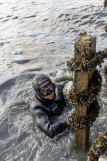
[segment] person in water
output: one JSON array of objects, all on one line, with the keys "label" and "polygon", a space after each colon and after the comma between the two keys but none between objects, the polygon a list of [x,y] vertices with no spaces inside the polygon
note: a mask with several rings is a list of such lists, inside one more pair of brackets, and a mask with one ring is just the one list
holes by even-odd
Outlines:
[{"label": "person in water", "polygon": [[31,114],[34,120],[41,131],[42,131],[51,138],[52,138],[56,135],[64,131],[64,130],[67,126],[66,119],[63,120],[56,123],[52,123],[50,119],[52,115],[53,116],[61,114],[62,110],[65,106],[66,104],[65,100],[63,96],[63,89],[64,85],[69,81],[65,81],[61,83],[58,83],[54,84],[51,80],[48,75],[42,74],[38,75],[36,75],[33,79],[32,83],[35,93],[35,95],[30,104],[30,108]]}]

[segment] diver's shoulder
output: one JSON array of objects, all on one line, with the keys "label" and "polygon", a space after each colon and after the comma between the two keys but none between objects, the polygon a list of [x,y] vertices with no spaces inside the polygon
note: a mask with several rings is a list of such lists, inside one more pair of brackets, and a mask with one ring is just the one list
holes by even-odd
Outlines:
[{"label": "diver's shoulder", "polygon": [[33,110],[38,108],[39,106],[40,108],[41,103],[40,105],[40,101],[37,100],[39,99],[37,99],[34,97],[33,97],[30,103],[30,109]]}]

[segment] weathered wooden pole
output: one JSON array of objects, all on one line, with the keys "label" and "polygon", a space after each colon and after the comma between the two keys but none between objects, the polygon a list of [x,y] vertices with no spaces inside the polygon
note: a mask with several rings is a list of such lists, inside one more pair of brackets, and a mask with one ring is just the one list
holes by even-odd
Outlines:
[{"label": "weathered wooden pole", "polygon": [[[83,57],[91,57],[91,56],[95,51],[96,53],[96,38],[92,36],[88,35],[86,34],[88,33],[80,33],[78,38],[77,39],[75,44],[74,55],[76,60],[83,59],[85,58]],[[74,83],[75,81],[75,92],[79,92],[84,90],[88,88],[90,80],[91,80],[93,72],[89,71],[87,71],[75,70]],[[89,142],[89,133],[90,129],[89,126],[83,129],[76,129],[76,147],[82,150],[86,150],[88,146]],[[75,111],[76,117],[81,116],[87,116],[87,113],[90,105],[86,105],[82,106],[78,106]]]},{"label": "weathered wooden pole", "polygon": [[104,3],[104,7],[107,7],[107,0],[105,0]]}]

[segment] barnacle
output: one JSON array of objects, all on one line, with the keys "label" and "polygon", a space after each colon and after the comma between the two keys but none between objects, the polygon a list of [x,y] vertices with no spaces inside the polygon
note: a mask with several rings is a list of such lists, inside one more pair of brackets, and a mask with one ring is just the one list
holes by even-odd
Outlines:
[{"label": "barnacle", "polygon": [[67,120],[67,124],[73,128],[75,129],[78,128],[83,129],[81,128],[86,128],[86,126],[91,126],[94,121],[95,121],[98,116],[100,108],[100,107],[97,101],[94,101],[91,105],[90,109],[87,116],[76,116],[74,112],[69,114]]},{"label": "barnacle", "polygon": [[71,128],[85,128],[87,126],[91,126],[92,124],[96,119],[98,115],[100,107],[98,103],[96,98],[100,90],[102,81],[101,76],[97,70],[93,72],[93,76],[90,84],[88,89],[82,90],[81,91],[77,93],[74,89],[71,90],[67,96],[67,97],[70,102],[70,104],[75,106],[75,108],[78,108],[78,106],[82,106],[85,105],[90,104],[90,109],[89,107],[88,115],[86,116],[78,116],[78,117],[74,114],[76,113],[72,113],[68,116],[67,123],[69,125],[73,127]]},{"label": "barnacle", "polygon": [[80,106],[89,104],[93,102],[96,98],[99,92],[100,92],[102,81],[101,76],[97,70],[93,72],[93,76],[90,84],[88,88],[88,89],[83,90],[79,92],[75,92],[75,91],[74,89],[70,90],[69,94],[67,95],[68,101],[69,99],[71,103],[76,106],[80,105]]},{"label": "barnacle", "polygon": [[101,51],[94,53],[93,54],[91,57],[86,55],[83,55],[81,52],[81,56],[80,56],[77,58],[73,58],[69,61],[67,62],[67,66],[72,70],[78,70],[78,69],[82,71],[92,70],[94,68],[98,65],[101,66],[101,64],[103,61],[106,56],[107,58],[107,49],[103,50],[105,51]]},{"label": "barnacle", "polygon": [[107,131],[99,137],[98,138],[93,144],[88,153],[88,160],[91,161],[98,161],[99,158],[101,154],[103,154],[106,150],[107,152]]},{"label": "barnacle", "polygon": [[[69,115],[67,119],[67,124],[73,128],[86,128],[87,126],[91,126],[92,124],[96,119],[98,115],[100,107],[96,99],[101,87],[102,80],[100,75],[96,69],[97,64],[98,65],[101,66],[101,64],[106,56],[107,56],[107,52],[104,50],[105,51],[101,51],[95,52],[95,48],[96,38],[89,35],[88,36],[86,32],[82,33],[80,33],[75,44],[74,53],[75,57],[73,58],[68,62],[67,61],[67,66],[72,70],[77,70],[81,71],[92,72],[93,76],[88,87],[88,89],[82,90],[78,92],[75,91],[75,88],[70,91],[67,96],[68,100],[69,100],[70,104],[75,106],[76,110],[81,106],[81,107],[85,105],[91,105],[89,106],[87,106],[87,115],[85,116],[79,114],[78,117],[74,112]],[[93,161],[97,161],[98,156],[96,155],[94,151],[93,150],[93,154],[91,154],[91,158]],[[100,155],[100,151],[98,154]],[[102,151],[103,149],[99,150]]]}]

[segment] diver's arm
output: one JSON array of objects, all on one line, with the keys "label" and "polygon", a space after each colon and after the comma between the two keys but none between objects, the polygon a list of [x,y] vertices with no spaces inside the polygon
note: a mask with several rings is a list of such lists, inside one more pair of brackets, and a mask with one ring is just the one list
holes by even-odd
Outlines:
[{"label": "diver's arm", "polygon": [[52,138],[56,135],[62,132],[63,132],[63,130],[67,127],[66,120],[61,121],[57,123],[52,124],[49,119],[48,115],[44,111],[40,109],[36,109],[35,112],[34,117],[33,117],[35,120],[37,125],[40,129],[42,131],[51,138]]},{"label": "diver's arm", "polygon": [[65,85],[65,84],[69,82],[69,80],[65,80],[67,81],[63,81],[58,84],[62,86],[63,89]]},{"label": "diver's arm", "polygon": [[58,83],[56,83],[55,86],[56,87],[55,90],[55,101],[60,101],[64,98],[63,93],[63,89],[65,85],[68,81],[68,80]]}]

